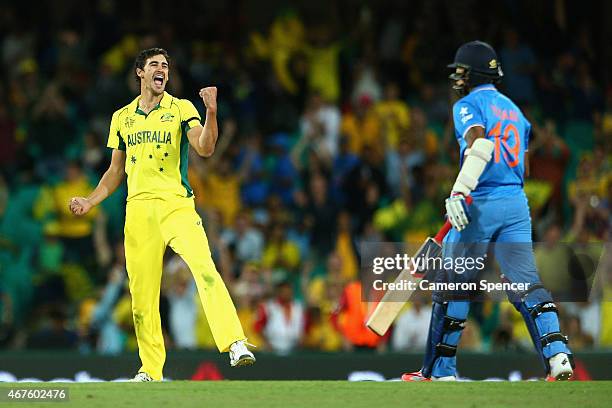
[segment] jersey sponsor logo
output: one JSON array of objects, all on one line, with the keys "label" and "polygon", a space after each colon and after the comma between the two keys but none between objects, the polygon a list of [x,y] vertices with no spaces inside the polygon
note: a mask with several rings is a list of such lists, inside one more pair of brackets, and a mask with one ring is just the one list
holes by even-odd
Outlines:
[{"label": "jersey sponsor logo", "polygon": [[468,121],[473,118],[473,114],[472,114],[468,112],[468,108],[466,106],[462,106],[464,107],[461,107],[459,114],[461,117],[460,121],[464,124]]},{"label": "jersey sponsor logo", "polygon": [[174,116],[174,115],[170,113],[166,113],[162,115],[160,119],[161,122],[168,122],[173,120]]},{"label": "jersey sponsor logo", "polygon": [[171,132],[153,131],[145,130],[147,131],[140,131],[133,134],[129,134],[127,137],[128,143],[128,147],[136,146],[136,145],[144,143],[158,143],[171,144]]}]

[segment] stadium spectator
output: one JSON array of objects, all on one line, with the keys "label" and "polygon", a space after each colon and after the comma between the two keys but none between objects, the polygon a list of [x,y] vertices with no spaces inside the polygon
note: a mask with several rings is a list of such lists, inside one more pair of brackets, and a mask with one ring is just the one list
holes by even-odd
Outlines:
[{"label": "stadium spectator", "polygon": [[267,296],[271,295],[273,290],[271,282],[272,276],[269,270],[262,270],[259,264],[255,262],[248,262],[243,264],[240,275],[234,282],[230,290],[236,306],[238,315],[244,329],[245,335],[249,341],[259,347],[264,342],[260,333],[255,330],[258,306]]},{"label": "stadium spectator", "polygon": [[384,173],[384,169],[375,150],[365,146],[362,155],[362,160],[347,174],[343,188],[346,199],[345,209],[360,223],[357,226],[357,231],[362,231],[363,223],[369,221],[379,205],[382,197],[386,196],[387,188]]},{"label": "stadium spectator", "polygon": [[76,196],[83,196],[88,194],[94,186],[87,178],[83,170],[82,164],[78,161],[72,161],[67,165],[64,180],[57,184],[52,190],[53,198],[53,211],[57,218],[57,224],[48,227],[54,229],[57,236],[62,240],[66,253],[66,260],[76,262],[82,259],[89,260],[90,264],[94,255],[93,232],[95,219],[100,212],[95,208],[92,212],[83,217],[76,218],[72,214],[66,204],[71,197]]},{"label": "stadium spectator", "polygon": [[196,298],[197,294],[194,280],[187,265],[178,255],[174,255],[165,265],[164,270],[164,290],[169,302],[169,333],[177,349],[194,349],[196,346],[195,323],[196,319]]},{"label": "stadium spectator", "polygon": [[543,242],[535,246],[534,254],[539,274],[543,283],[558,301],[570,300],[572,296],[573,283],[572,276],[570,272],[571,248],[562,242],[562,229],[557,223],[552,223],[546,229],[543,235]]},{"label": "stadium spectator", "polygon": [[241,203],[240,198],[240,174],[232,169],[232,165],[228,156],[224,155],[213,161],[210,167],[206,165],[203,177],[203,202],[204,208],[210,208],[217,211],[221,214],[223,226],[233,225],[236,215],[240,210]]},{"label": "stadium spectator", "polygon": [[536,122],[533,125],[533,132],[536,136],[530,146],[530,177],[534,179],[544,181],[551,186],[552,192],[550,198],[550,205],[553,212],[553,216],[560,217],[563,210],[563,181],[571,153],[567,145],[556,132],[556,126],[554,121],[547,119],[542,127],[538,126]]},{"label": "stadium spectator", "polygon": [[337,107],[324,101],[322,97],[319,93],[313,93],[309,99],[306,109],[302,116],[300,125],[301,129],[302,137],[309,142],[309,147],[313,149],[320,157],[329,163],[338,154],[340,119],[340,113]]},{"label": "stadium spectator", "polygon": [[240,268],[243,263],[253,261],[259,261],[262,257],[264,246],[264,237],[260,231],[252,225],[252,216],[249,212],[243,211],[236,216],[234,226],[226,228],[221,235],[221,239],[225,245],[233,251],[234,259],[237,263],[236,268]]},{"label": "stadium spectator", "polygon": [[108,274],[108,280],[103,290],[100,298],[93,309],[90,321],[90,329],[98,332],[96,347],[97,352],[104,355],[113,355],[121,353],[123,350],[124,334],[112,317],[112,310],[123,293],[127,282],[127,273],[125,263],[125,256],[123,244],[121,241],[115,247],[115,261]]},{"label": "stadium spectator", "polygon": [[391,337],[391,346],[394,351],[413,351],[423,350],[426,346],[429,323],[431,315],[431,307],[423,302],[418,300],[410,302],[407,309],[402,313],[398,317],[394,324],[394,328]]},{"label": "stadium spectator", "polygon": [[324,257],[332,250],[335,233],[335,228],[337,212],[337,207],[331,199],[329,195],[328,185],[327,181],[323,175],[319,174],[310,179],[308,203],[306,209],[306,221],[310,227],[310,244],[312,248],[319,256]]},{"label": "stadium spectator", "polygon": [[362,301],[362,285],[360,281],[351,281],[345,285],[337,307],[331,317],[335,328],[342,334],[343,340],[343,348],[345,351],[362,350],[373,350],[384,345],[386,338],[380,337],[365,327],[364,323],[368,312],[368,303]]},{"label": "stadium spectator", "polygon": [[333,315],[339,303],[345,281],[342,277],[343,264],[342,259],[337,253],[331,253],[327,259],[326,265],[316,267],[312,261],[305,262],[302,269],[301,285],[307,308],[304,347],[329,351],[340,351],[343,344],[342,336],[333,323]]},{"label": "stadium spectator", "polygon": [[350,281],[358,278],[359,266],[358,264],[356,242],[355,244],[353,232],[354,228],[350,215],[345,211],[343,211],[338,214],[336,235],[335,250],[333,254],[337,256],[342,265],[341,272],[342,279],[346,281]]},{"label": "stadium spectator", "polygon": [[529,105],[535,101],[535,91],[532,76],[536,68],[536,58],[532,50],[528,45],[521,43],[518,32],[513,29],[507,29],[504,35],[504,45],[500,51],[500,59],[504,73],[504,82],[506,91],[511,99],[520,105]]},{"label": "stadium spectator", "polygon": [[373,108],[373,99],[369,96],[363,94],[353,105],[353,109],[344,112],[342,116],[341,127],[341,133],[348,141],[348,148],[350,152],[357,155],[361,155],[368,150],[373,150],[377,160],[383,157],[383,149],[380,142],[381,128],[380,120]]},{"label": "stadium spectator", "polygon": [[335,158],[332,164],[331,173],[330,185],[332,197],[335,201],[343,205],[346,203],[346,197],[344,193],[343,188],[346,182],[346,177],[355,166],[359,164],[360,159],[359,156],[353,153],[349,149],[349,142],[347,138],[343,136],[340,140],[339,154]]},{"label": "stadium spectator", "polygon": [[38,161],[39,172],[43,174],[58,168],[68,145],[71,141],[70,137],[75,130],[73,121],[69,115],[70,103],[65,96],[58,83],[50,83],[46,87],[32,108],[29,132],[29,145],[31,153]]},{"label": "stadium spectator", "polygon": [[415,149],[412,144],[413,138],[403,137],[398,142],[397,149],[387,148],[385,159],[386,180],[393,197],[401,197],[403,192],[407,190],[411,190],[414,186],[415,182],[413,173],[416,166],[420,166],[424,163],[425,157],[422,151]]},{"label": "stadium spectator", "polygon": [[241,148],[237,158],[238,162],[235,164],[244,171],[244,177],[241,184],[241,199],[244,205],[251,207],[259,207],[264,205],[267,197],[269,188],[264,166],[264,158],[262,152],[262,135],[256,132],[247,136],[247,140]]},{"label": "stadium spectator", "polygon": [[264,344],[265,348],[280,354],[286,354],[290,352],[300,345],[304,331],[304,309],[302,304],[294,299],[292,286],[289,281],[284,280],[276,284],[273,298],[261,304],[257,312],[257,317],[255,323],[255,331],[259,333],[263,336]]},{"label": "stadium spectator", "polygon": [[330,103],[334,103],[338,102],[340,95],[339,60],[341,45],[338,41],[334,41],[332,34],[333,27],[326,25],[320,25],[311,28],[311,43],[305,47],[305,51],[308,61],[308,84],[310,92],[318,92],[324,100]]},{"label": "stadium spectator", "polygon": [[278,274],[287,276],[296,272],[300,261],[300,252],[298,246],[287,238],[287,234],[286,227],[280,223],[276,223],[270,226],[269,238],[262,255],[262,266],[273,271]]},{"label": "stadium spectator", "polygon": [[383,125],[383,133],[386,143],[392,150],[396,149],[400,140],[407,131],[410,126],[410,110],[408,106],[404,101],[400,100],[400,90],[396,83],[391,82],[385,86],[383,99],[375,105],[375,109],[380,118],[380,120]]},{"label": "stadium spectator", "polygon": [[272,136],[269,145],[272,154],[268,157],[268,167],[267,171],[269,175],[270,194],[278,195],[281,199],[283,204],[287,206],[291,204],[293,197],[294,188],[293,184],[296,177],[296,172],[290,156],[289,145],[290,141],[288,135],[283,133],[278,133]]}]

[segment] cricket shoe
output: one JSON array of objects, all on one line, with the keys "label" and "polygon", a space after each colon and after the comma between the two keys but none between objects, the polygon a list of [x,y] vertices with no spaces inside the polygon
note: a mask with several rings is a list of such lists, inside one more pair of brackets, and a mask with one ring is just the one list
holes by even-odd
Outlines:
[{"label": "cricket shoe", "polygon": [[230,364],[232,367],[243,366],[248,366],[254,364],[256,360],[252,352],[248,350],[247,345],[250,346],[255,347],[254,345],[250,344],[243,340],[235,342],[231,345],[229,350],[230,360]]},{"label": "cricket shoe", "polygon": [[454,376],[435,377],[427,378],[422,375],[421,370],[416,372],[406,373],[401,376],[402,381],[411,382],[419,382],[423,381],[427,382],[436,381],[456,381],[456,377]]},{"label": "cricket shoe", "polygon": [[144,372],[138,372],[134,378],[129,380],[129,382],[154,382],[155,380],[148,374]]},{"label": "cricket shoe", "polygon": [[565,381],[570,380],[573,374],[573,368],[572,370],[570,359],[566,353],[558,353],[549,359],[550,373],[547,377],[545,381]]}]

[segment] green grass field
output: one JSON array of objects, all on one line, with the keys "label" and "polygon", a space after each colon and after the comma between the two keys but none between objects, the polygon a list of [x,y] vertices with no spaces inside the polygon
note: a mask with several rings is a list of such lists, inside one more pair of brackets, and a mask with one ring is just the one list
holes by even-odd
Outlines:
[{"label": "green grass field", "polygon": [[[0,384],[0,389],[28,386],[43,387],[69,387],[70,401],[51,405],[61,407],[110,407],[181,408],[185,407],[290,408],[365,407],[372,408],[395,407],[438,407],[442,408],[471,407],[483,408],[494,407],[556,407],[612,407],[612,381],[551,383],[539,382],[483,382],[437,383],[367,382],[327,381],[235,381],[203,382],[175,381],[164,383],[140,383],[22,384]],[[0,408],[11,406],[20,407],[48,407],[50,403],[34,403],[28,402],[12,403],[0,402]]]}]

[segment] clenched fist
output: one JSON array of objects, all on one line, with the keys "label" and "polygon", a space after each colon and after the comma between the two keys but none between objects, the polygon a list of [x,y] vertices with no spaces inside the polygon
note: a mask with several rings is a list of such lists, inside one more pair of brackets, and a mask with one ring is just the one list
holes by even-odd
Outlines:
[{"label": "clenched fist", "polygon": [[203,101],[203,102],[207,109],[207,111],[216,112],[217,110],[217,87],[206,87],[199,90],[199,94]]},{"label": "clenched fist", "polygon": [[85,215],[90,211],[93,206],[87,198],[81,197],[72,197],[69,203],[69,207],[72,213],[76,215]]}]

